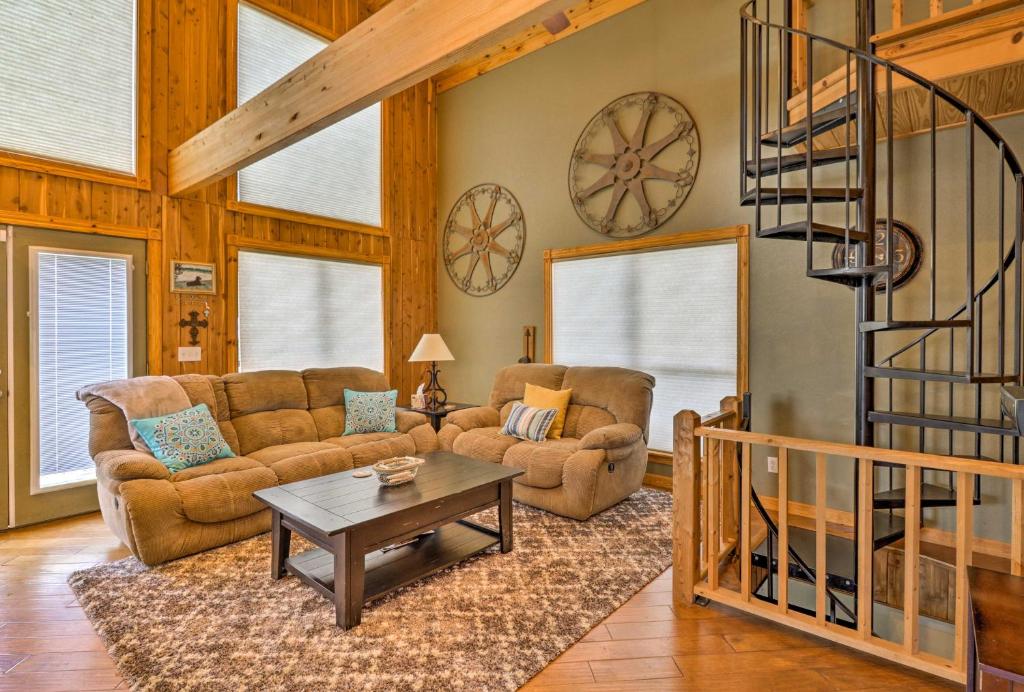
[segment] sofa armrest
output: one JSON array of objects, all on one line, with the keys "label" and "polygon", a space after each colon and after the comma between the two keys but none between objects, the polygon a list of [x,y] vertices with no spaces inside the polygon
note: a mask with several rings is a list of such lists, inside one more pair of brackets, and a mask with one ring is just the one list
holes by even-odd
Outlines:
[{"label": "sofa armrest", "polygon": [[628,446],[642,439],[643,433],[637,425],[629,423],[618,423],[600,427],[589,432],[581,439],[580,449],[609,449]]},{"label": "sofa armrest", "polygon": [[421,425],[430,423],[425,415],[417,412],[400,409],[396,409],[396,430],[401,433],[407,433],[413,429]]},{"label": "sofa armrest", "polygon": [[453,424],[465,431],[477,428],[490,427],[494,427],[500,425],[500,415],[497,409],[487,406],[476,407],[454,411],[448,414],[445,419],[446,423]]},{"label": "sofa armrest", "polygon": [[123,481],[139,479],[161,480],[170,478],[170,471],[151,454],[138,451],[120,449],[122,450],[109,450],[98,453],[94,458],[98,476],[110,480]]}]

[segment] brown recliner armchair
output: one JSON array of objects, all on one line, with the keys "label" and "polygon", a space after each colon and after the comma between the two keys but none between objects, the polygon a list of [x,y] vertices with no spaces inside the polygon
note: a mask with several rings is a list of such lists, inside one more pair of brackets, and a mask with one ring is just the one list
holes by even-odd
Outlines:
[{"label": "brown recliner armchair", "polygon": [[[572,367],[542,364],[522,364],[505,367],[496,375],[488,405],[449,413],[438,437],[441,448],[471,457],[522,469],[526,472],[514,480],[514,497],[517,501],[567,517],[584,520],[624,499],[641,487],[647,464],[647,435],[653,396],[654,378],[642,372],[614,367]],[[499,432],[514,403],[523,399],[526,382],[552,389],[572,389],[562,437],[541,442],[523,441]]]}]

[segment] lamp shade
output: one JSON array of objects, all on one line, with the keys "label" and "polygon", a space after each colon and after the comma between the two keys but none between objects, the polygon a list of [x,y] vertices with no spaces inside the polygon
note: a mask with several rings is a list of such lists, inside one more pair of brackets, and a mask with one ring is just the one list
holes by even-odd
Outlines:
[{"label": "lamp shade", "polygon": [[424,334],[409,359],[409,362],[454,361],[454,357],[439,334]]}]

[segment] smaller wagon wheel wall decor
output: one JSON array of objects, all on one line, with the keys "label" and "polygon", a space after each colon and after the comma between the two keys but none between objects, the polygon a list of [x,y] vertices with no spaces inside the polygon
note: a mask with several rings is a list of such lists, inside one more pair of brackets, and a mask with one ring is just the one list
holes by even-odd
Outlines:
[{"label": "smaller wagon wheel wall decor", "polygon": [[495,293],[507,283],[516,271],[524,251],[526,228],[525,221],[518,201],[508,190],[497,184],[483,184],[472,188],[463,194],[455,204],[448,216],[443,235],[443,257],[449,277],[459,289],[472,296],[485,296]]},{"label": "smaller wagon wheel wall decor", "polygon": [[672,98],[656,92],[641,92],[619,98],[600,111],[588,124],[579,138],[570,161],[569,186],[571,199],[580,218],[593,230],[612,237],[633,237],[652,231],[670,219],[683,204],[694,183],[700,156],[699,136],[694,122],[684,107]]}]

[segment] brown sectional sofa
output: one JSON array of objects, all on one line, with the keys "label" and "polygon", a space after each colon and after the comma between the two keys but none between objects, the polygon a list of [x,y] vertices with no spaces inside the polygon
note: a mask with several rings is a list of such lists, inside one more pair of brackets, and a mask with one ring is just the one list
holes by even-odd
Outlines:
[{"label": "brown sectional sofa", "polygon": [[[467,409],[450,413],[438,436],[441,448],[472,457],[523,469],[525,473],[514,480],[514,497],[517,501],[564,516],[584,520],[624,499],[641,487],[647,463],[646,439],[653,396],[654,378],[642,372],[614,367],[571,367],[543,364],[521,364],[504,368],[496,376],[487,406]],[[551,389],[573,389],[561,439],[549,439],[539,443],[520,440],[500,433],[514,401],[522,401],[526,382]]]},{"label": "brown sectional sofa", "polygon": [[236,456],[172,473],[151,455],[133,449],[124,413],[109,401],[84,390],[78,394],[90,410],[90,452],[96,464],[99,501],[105,522],[141,561],[152,565],[243,539],[270,529],[270,512],[251,495],[255,490],[371,464],[383,458],[434,451],[438,446],[436,434],[424,415],[406,411],[396,411],[396,433],[373,433],[344,436],[344,389],[381,392],[390,388],[383,374],[363,368],[348,367],[294,371],[265,371],[219,376],[184,375],[173,378],[183,387],[192,404],[206,403]]}]

